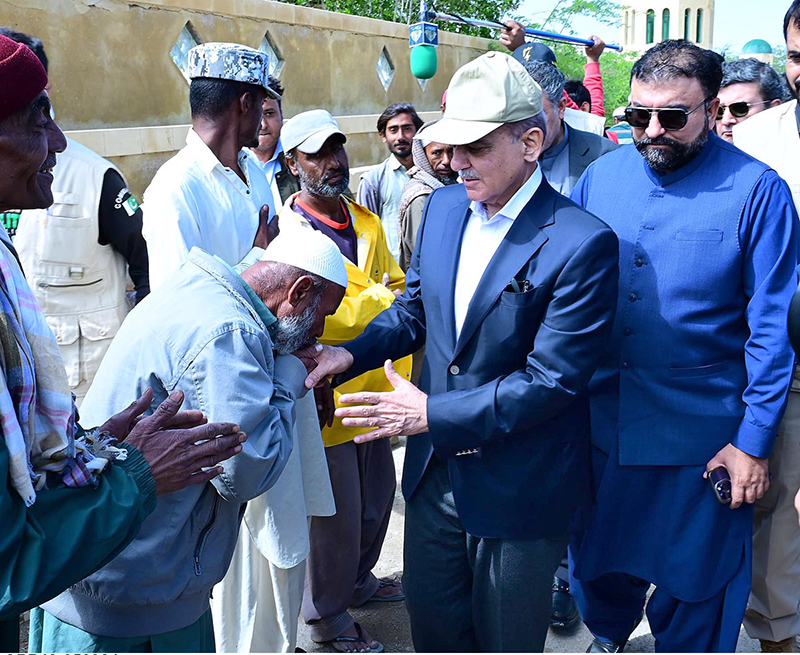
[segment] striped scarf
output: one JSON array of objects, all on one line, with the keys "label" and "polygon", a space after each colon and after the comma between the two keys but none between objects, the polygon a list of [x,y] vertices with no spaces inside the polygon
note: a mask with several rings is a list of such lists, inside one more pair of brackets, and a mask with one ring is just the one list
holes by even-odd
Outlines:
[{"label": "striped scarf", "polygon": [[96,476],[108,462],[105,456],[96,459],[91,450],[101,451],[107,445],[94,434],[76,441],[77,428],[73,400],[56,341],[34,296],[24,277],[12,245],[5,231],[0,228],[0,368],[0,432],[9,452],[9,473],[12,485],[29,507],[36,501],[36,490],[54,486],[81,486],[97,483]]}]

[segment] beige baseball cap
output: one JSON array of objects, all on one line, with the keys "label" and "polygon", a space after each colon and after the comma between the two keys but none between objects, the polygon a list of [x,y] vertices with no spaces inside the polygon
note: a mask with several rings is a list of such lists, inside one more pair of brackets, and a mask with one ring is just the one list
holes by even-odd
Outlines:
[{"label": "beige baseball cap", "polygon": [[417,132],[415,138],[452,145],[463,145],[477,141],[504,124],[524,120],[540,113],[542,109],[542,90],[520,63],[507,54],[491,51],[463,66],[454,75],[447,90],[447,104],[443,118],[436,123]]}]

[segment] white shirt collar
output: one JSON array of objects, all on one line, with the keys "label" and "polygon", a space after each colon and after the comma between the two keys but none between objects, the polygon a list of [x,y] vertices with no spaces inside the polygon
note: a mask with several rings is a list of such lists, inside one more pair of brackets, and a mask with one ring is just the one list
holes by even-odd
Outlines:
[{"label": "white shirt collar", "polygon": [[225,175],[235,177],[239,182],[249,188],[250,186],[250,180],[248,168],[246,160],[251,157],[255,160],[255,156],[250,154],[243,149],[240,150],[237,156],[239,167],[247,180],[244,183],[234,171],[225,167],[198,134],[191,127],[187,133],[186,142],[187,148],[194,152],[195,162],[200,169],[207,174],[218,168]]},{"label": "white shirt collar", "polygon": [[540,164],[538,165],[531,176],[517,191],[512,197],[492,218],[488,218],[486,209],[484,204],[478,201],[472,201],[470,204],[470,210],[480,218],[485,223],[491,222],[504,218],[512,221],[516,219],[522,210],[528,203],[538,189],[542,181],[543,177]]},{"label": "white shirt collar", "polygon": [[262,162],[258,157],[256,153],[251,149],[247,149],[254,161],[260,168],[264,169],[272,165],[277,164],[278,157],[283,151],[282,143],[279,139],[272,157],[268,160],[266,162]]},{"label": "white shirt collar", "polygon": [[389,158],[389,168],[394,171],[398,170],[402,168],[404,172],[407,170],[405,167],[393,153]]}]

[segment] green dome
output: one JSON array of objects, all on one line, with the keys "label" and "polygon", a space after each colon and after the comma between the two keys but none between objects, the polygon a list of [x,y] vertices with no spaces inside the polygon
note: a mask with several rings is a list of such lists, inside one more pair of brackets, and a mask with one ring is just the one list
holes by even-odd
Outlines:
[{"label": "green dome", "polygon": [[753,39],[744,45],[742,51],[742,55],[772,54],[773,50],[769,43],[762,39]]}]

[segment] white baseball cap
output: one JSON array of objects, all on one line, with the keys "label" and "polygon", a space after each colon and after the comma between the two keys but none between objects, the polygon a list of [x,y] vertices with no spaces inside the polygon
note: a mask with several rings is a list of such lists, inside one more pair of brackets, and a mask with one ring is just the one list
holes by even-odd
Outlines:
[{"label": "white baseball cap", "polygon": [[346,137],[332,116],[328,111],[320,109],[307,111],[296,115],[284,124],[281,131],[281,140],[285,153],[295,148],[304,153],[309,154],[317,153],[331,135],[340,134],[346,142]]},{"label": "white baseball cap", "polygon": [[269,245],[259,261],[283,263],[319,276],[344,288],[348,286],[348,277],[343,257],[339,249],[331,239],[322,233],[308,226],[283,226],[279,234]]},{"label": "white baseball cap", "polygon": [[538,115],[542,109],[542,90],[521,64],[509,55],[494,51],[489,52],[461,67],[454,75],[447,90],[447,102],[444,117],[434,124],[417,132],[414,139],[434,141],[450,145],[464,145],[479,140],[504,124],[523,120]]}]

